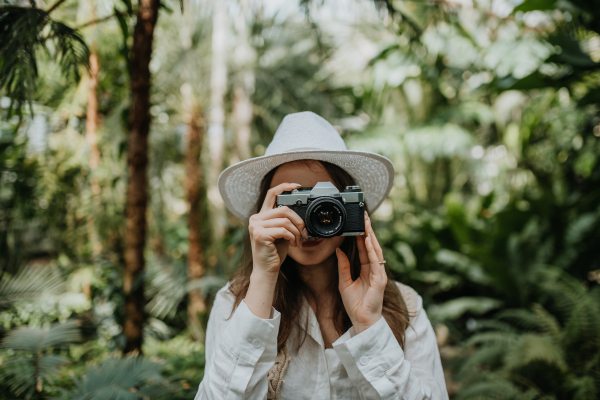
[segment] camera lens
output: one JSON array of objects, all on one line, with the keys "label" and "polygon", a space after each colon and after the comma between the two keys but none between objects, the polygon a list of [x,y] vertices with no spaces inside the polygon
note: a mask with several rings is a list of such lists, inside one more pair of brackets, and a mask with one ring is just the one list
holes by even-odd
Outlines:
[{"label": "camera lens", "polygon": [[339,235],[343,229],[346,218],[346,212],[341,202],[334,198],[330,197],[319,197],[310,203],[307,209],[306,216],[307,228],[311,236],[328,238]]}]

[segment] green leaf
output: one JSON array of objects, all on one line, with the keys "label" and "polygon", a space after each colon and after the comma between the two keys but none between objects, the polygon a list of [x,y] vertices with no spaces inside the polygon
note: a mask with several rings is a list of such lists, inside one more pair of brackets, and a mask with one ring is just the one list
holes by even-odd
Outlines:
[{"label": "green leaf", "polygon": [[160,8],[164,9],[168,14],[172,14],[173,13],[173,9],[168,6],[165,2],[160,2],[159,7]]},{"label": "green leaf", "polygon": [[596,69],[600,67],[600,63],[595,62],[590,58],[589,54],[585,53],[581,50],[581,43],[567,32],[561,31],[560,32],[548,38],[548,40],[552,45],[560,47],[561,53],[553,55],[548,58],[547,62],[563,63],[569,65],[580,68],[589,69]]},{"label": "green leaf", "polygon": [[26,301],[35,300],[45,296],[54,296],[62,293],[66,290],[64,286],[65,278],[61,273],[54,269],[49,267],[41,269],[28,266],[23,267],[12,277],[5,273],[0,278],[0,310],[8,308],[18,301]]},{"label": "green leaf", "polygon": [[69,27],[63,23],[52,20],[46,12],[37,8],[7,6],[0,11],[0,53],[2,57],[0,64],[0,88],[11,101],[8,111],[9,116],[14,111],[21,117],[23,107],[28,104],[32,113],[32,98],[37,87],[36,82],[38,75],[36,52],[43,49],[53,60],[59,64],[61,71],[65,76],[79,79],[78,67],[82,65],[88,67],[89,57],[89,50],[78,31]]},{"label": "green leaf", "polygon": [[165,366],[161,363],[142,357],[130,357],[122,359],[114,358],[105,360],[98,365],[94,365],[86,368],[86,374],[80,379],[75,380],[75,390],[65,393],[66,398],[71,400],[108,399],[126,399],[137,400],[141,398],[148,399],[153,399],[173,392],[176,388],[171,381],[163,376]]},{"label": "green leaf", "polygon": [[132,2],[131,0],[122,0],[122,1],[125,5],[129,14],[131,14],[133,13],[133,9]]},{"label": "green leaf", "polygon": [[67,345],[81,340],[77,321],[72,320],[64,323],[54,324],[51,328],[21,327],[14,329],[8,333],[0,345],[0,348],[9,349],[26,352],[34,354],[52,348],[66,347]]},{"label": "green leaf", "polygon": [[557,0],[526,0],[521,4],[513,9],[513,14],[519,11],[524,12],[534,11],[536,10],[541,11],[554,10]]},{"label": "green leaf", "polygon": [[591,89],[578,101],[577,105],[580,107],[586,106],[592,104],[600,104],[600,88],[594,88],[596,89]]},{"label": "green leaf", "polygon": [[472,314],[481,315],[498,308],[504,303],[496,299],[485,297],[461,297],[446,302],[440,305],[432,306],[428,312],[432,314],[432,318],[434,317],[440,320],[453,320],[460,317],[467,312]]},{"label": "green leaf", "polygon": [[557,85],[552,80],[536,71],[531,74],[523,78],[519,79],[516,78],[511,75],[501,78],[494,79],[490,85],[500,90],[526,90],[537,89],[555,86]]}]

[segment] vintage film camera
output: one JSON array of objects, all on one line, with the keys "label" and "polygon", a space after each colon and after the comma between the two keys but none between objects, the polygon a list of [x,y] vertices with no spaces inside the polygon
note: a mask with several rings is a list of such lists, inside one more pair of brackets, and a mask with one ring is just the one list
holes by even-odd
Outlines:
[{"label": "vintage film camera", "polygon": [[363,234],[365,230],[364,221],[364,206],[363,193],[359,186],[346,186],[345,191],[340,193],[338,189],[330,182],[319,182],[313,187],[303,187],[289,191],[277,196],[276,207],[287,206],[298,214],[305,222],[310,237],[328,238],[336,236],[354,236]]}]

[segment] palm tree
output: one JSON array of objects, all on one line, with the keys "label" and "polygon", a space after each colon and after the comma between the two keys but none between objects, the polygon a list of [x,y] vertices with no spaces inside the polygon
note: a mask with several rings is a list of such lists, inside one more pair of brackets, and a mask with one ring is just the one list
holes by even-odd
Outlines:
[{"label": "palm tree", "polygon": [[[125,38],[129,35],[124,15],[136,15],[136,23],[132,34],[133,42],[128,59],[130,75],[131,105],[129,116],[129,129],[127,162],[128,168],[128,183],[126,199],[126,222],[124,258],[125,262],[123,286],[125,297],[125,309],[123,325],[126,341],[124,353],[141,351],[143,326],[146,317],[144,311],[145,304],[143,279],[146,230],[148,139],[151,119],[149,111],[150,103],[151,76],[149,66],[152,54],[153,35],[161,2],[157,0],[141,0],[137,9],[133,9],[131,2],[123,1],[128,11],[124,13],[116,12],[113,16],[119,17]],[[29,103],[31,110],[31,99],[35,89],[35,79],[37,75],[36,48],[49,48],[48,43],[53,42],[55,50],[50,53],[60,65],[64,73],[78,76],[78,65],[87,65],[90,56],[88,48],[76,29],[50,18],[50,14],[66,1],[59,0],[46,11],[37,8],[34,1],[29,7],[4,6],[0,8],[0,52],[5,56],[0,66],[0,86],[11,100],[9,115],[14,111],[20,114],[25,103]]]},{"label": "palm tree", "polygon": [[18,396],[22,395],[29,400],[36,393],[41,393],[45,383],[51,383],[58,373],[60,368],[68,363],[68,359],[63,356],[53,353],[53,349],[67,348],[72,343],[77,342],[81,340],[77,321],[69,321],[65,323],[54,324],[51,328],[19,327],[8,333],[0,345],[1,349],[9,349],[15,353],[15,357],[10,359],[3,364],[0,370],[0,377],[4,379],[11,390]]},{"label": "palm tree", "polygon": [[148,139],[151,119],[150,112],[150,99],[151,77],[149,66],[152,54],[153,36],[160,5],[160,0],[141,0],[137,14],[137,19],[133,34],[133,43],[131,51],[130,67],[131,107],[129,117],[129,131],[127,160],[128,170],[128,183],[126,199],[126,223],[124,256],[125,264],[123,286],[125,297],[125,308],[123,328],[126,339],[123,353],[141,352],[143,328],[146,317],[144,310],[145,306],[143,274],[145,266],[144,254],[147,227],[146,212],[148,197],[147,191]]}]

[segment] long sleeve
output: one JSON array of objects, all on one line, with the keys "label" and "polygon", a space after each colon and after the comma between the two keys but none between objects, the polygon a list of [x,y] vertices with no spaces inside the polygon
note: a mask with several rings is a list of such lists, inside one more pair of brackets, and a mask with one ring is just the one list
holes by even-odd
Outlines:
[{"label": "long sleeve", "polygon": [[333,346],[354,385],[360,391],[362,399],[368,399],[441,400],[448,399],[441,362],[434,332],[422,306],[422,300],[419,295],[416,315],[407,329],[405,339],[405,350],[403,351],[383,316],[376,324],[356,336],[352,328],[336,341]]},{"label": "long sleeve", "polygon": [[267,373],[274,364],[277,353],[277,340],[280,318],[280,313],[273,309],[272,319],[262,319],[254,315],[242,301],[228,321],[234,299],[225,287],[218,294],[209,318],[206,339],[206,365],[204,378],[199,387],[195,400],[232,399],[266,399],[267,393]]}]

